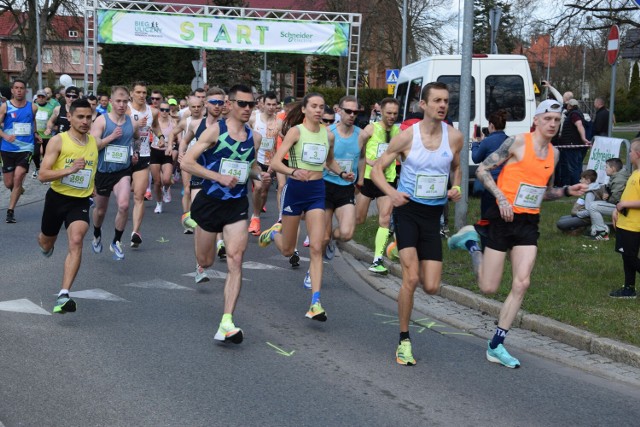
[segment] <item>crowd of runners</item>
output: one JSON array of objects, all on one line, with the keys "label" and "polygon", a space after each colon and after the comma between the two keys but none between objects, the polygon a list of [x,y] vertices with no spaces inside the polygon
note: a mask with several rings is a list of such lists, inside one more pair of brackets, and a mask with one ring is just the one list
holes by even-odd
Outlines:
[{"label": "crowd of runners", "polygon": [[[172,184],[182,182],[182,215],[175,222],[194,235],[196,284],[209,281],[206,271],[218,257],[227,263],[223,314],[214,340],[241,343],[244,334],[232,318],[242,283],[242,262],[251,235],[257,236],[260,247],[275,246],[295,268],[301,261],[297,250],[303,218],[311,260],[302,285],[312,291],[306,318],[323,322],[329,317],[321,302],[323,259],[332,260],[337,241],[348,241],[366,217],[371,200],[376,200],[379,215],[371,273],[387,274],[383,258],[388,238],[394,235],[403,275],[398,301],[400,335],[395,358],[400,365],[414,365],[409,328],[414,293],[419,282],[427,293],[436,294],[440,285],[443,256],[440,225],[445,205],[462,199],[459,155],[466,141],[461,133],[445,122],[450,98],[447,85],[431,82],[422,89],[420,105],[424,117],[402,131],[397,123],[400,103],[392,97],[380,101],[380,118],[361,129],[354,123],[362,108],[356,97],[346,96],[331,110],[320,93],[309,93],[299,102],[289,96],[282,104],[272,91],[257,98],[250,87],[240,84],[228,88],[195,89],[184,101],[149,89],[144,82],[112,87],[109,95],[82,97],[78,88],[66,87],[64,101],[55,106],[50,90],[37,91],[34,103],[26,99],[26,84],[19,79],[12,83],[12,99],[0,106],[4,185],[12,192],[5,222],[16,223],[16,208],[32,158],[38,156],[34,177],[51,186],[46,195],[38,243],[43,256],[51,257],[62,224],[66,227],[69,242],[61,288],[52,312],[75,312],[76,304],[69,293],[80,265],[84,236],[92,229],[91,249],[99,255],[106,245],[116,261],[126,258],[124,235],[131,210],[132,224],[128,245],[133,249],[143,247],[144,198],[155,198],[155,214],[163,214],[163,204],[173,201]],[[511,137],[479,167],[478,178],[496,198],[488,227],[481,230],[487,239],[483,249],[475,227],[465,227],[449,240],[449,248],[469,250],[481,290],[494,293],[500,284],[507,250],[511,250],[514,274],[511,293],[505,302],[494,338],[488,344],[486,359],[513,368],[520,364],[502,345],[524,296],[536,257],[539,211],[542,200],[583,194],[584,184],[555,188],[550,185],[558,152],[549,144],[560,123],[561,106],[553,101],[543,101],[535,112],[535,132]],[[277,185],[278,221],[264,228],[261,220],[270,186]],[[112,233],[102,229],[112,193],[117,208]],[[496,182],[489,171],[502,165],[507,170]]]}]

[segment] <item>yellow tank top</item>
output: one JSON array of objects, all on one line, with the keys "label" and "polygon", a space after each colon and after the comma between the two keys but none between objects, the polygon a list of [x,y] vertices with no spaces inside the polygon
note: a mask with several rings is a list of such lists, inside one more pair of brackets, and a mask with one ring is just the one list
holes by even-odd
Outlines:
[{"label": "yellow tank top", "polygon": [[297,126],[300,133],[300,138],[290,149],[289,167],[299,168],[311,171],[323,171],[324,167],[324,163],[327,157],[329,150],[329,145],[327,131],[325,126],[320,126],[319,132],[312,132],[301,124]]},{"label": "yellow tank top", "polygon": [[[399,126],[395,123],[389,130],[385,130],[379,122],[375,122],[373,125],[373,131],[372,135],[365,145],[365,154],[366,158],[373,161],[377,160],[388,147],[390,140],[401,131]],[[393,161],[384,171],[385,177],[387,182],[394,182],[396,178],[396,165]],[[365,167],[364,178],[369,179],[373,167],[367,164]]]},{"label": "yellow tank top", "polygon": [[62,170],[70,166],[77,158],[84,158],[85,162],[85,169],[64,177],[51,183],[51,188],[58,193],[64,195],[72,197],[83,198],[91,196],[93,192],[95,173],[97,168],[98,156],[98,151],[95,138],[87,133],[87,143],[83,146],[73,140],[67,131],[60,134],[62,142],[60,154],[57,159],[52,168],[54,170]]}]

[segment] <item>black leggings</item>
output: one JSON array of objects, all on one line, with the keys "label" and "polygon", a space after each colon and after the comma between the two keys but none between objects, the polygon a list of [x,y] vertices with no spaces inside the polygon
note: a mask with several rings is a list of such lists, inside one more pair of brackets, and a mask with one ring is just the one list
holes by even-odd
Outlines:
[{"label": "black leggings", "polygon": [[622,255],[624,275],[624,288],[635,288],[636,274],[640,272],[640,259],[637,258],[640,250],[640,232],[633,232],[618,228],[616,232],[616,251]]}]

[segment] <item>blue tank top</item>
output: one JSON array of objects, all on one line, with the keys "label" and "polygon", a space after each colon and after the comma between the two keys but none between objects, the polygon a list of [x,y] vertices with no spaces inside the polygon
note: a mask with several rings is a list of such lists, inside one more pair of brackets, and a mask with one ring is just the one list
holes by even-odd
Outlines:
[{"label": "blue tank top", "polygon": [[411,200],[424,205],[443,205],[447,203],[447,187],[451,164],[453,157],[449,142],[447,124],[442,121],[442,134],[440,146],[434,150],[427,150],[423,144],[420,132],[420,123],[413,124],[413,137],[411,149],[407,157],[402,162],[401,174],[398,184],[398,191],[409,194]]},{"label": "blue tank top", "polygon": [[[98,168],[98,172],[103,173],[112,173],[124,170],[131,166],[131,145],[133,140],[134,132],[133,125],[130,117],[125,115],[125,121],[122,126],[122,135],[117,139],[111,142],[99,151]],[[100,138],[105,138],[113,133],[117,127],[116,123],[111,120],[108,114],[105,114],[105,129]]]},{"label": "blue tank top", "polygon": [[[353,132],[349,138],[341,137],[337,129],[337,124],[333,124],[327,129],[335,135],[335,140],[333,149],[334,153],[334,157],[344,172],[353,172],[356,176],[357,181],[358,163],[360,151],[358,140],[361,129],[356,126],[352,126]],[[331,171],[325,168],[323,172],[323,179],[336,185],[345,186],[352,185],[355,183],[343,179]]]},{"label": "blue tank top", "polygon": [[214,147],[205,151],[201,157],[204,161],[204,167],[212,171],[225,174],[235,173],[239,178],[238,184],[233,188],[229,188],[221,185],[217,182],[205,179],[203,182],[202,187],[207,195],[221,200],[238,199],[246,196],[247,192],[247,183],[250,181],[249,174],[252,164],[255,159],[255,151],[253,133],[250,127],[245,124],[245,130],[248,136],[246,141],[236,141],[231,138],[225,121],[218,122],[220,130],[219,139]]},{"label": "blue tank top", "polygon": [[25,106],[20,108],[16,107],[8,100],[6,104],[7,109],[4,121],[4,132],[9,135],[15,135],[16,139],[13,143],[2,139],[1,146],[1,151],[14,152],[34,152],[34,133],[36,130],[33,125],[34,123],[34,116],[32,108],[32,103],[27,101]]}]

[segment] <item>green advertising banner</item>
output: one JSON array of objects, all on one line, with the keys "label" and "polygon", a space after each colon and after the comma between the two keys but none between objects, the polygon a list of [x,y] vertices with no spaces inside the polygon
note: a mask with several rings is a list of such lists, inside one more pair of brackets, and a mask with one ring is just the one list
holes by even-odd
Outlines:
[{"label": "green advertising banner", "polygon": [[323,23],[315,22],[267,20],[240,18],[120,11],[101,9],[98,12],[98,43],[143,45],[154,46],[254,51],[259,52],[277,52],[339,56],[348,56],[349,30],[349,23]]}]

